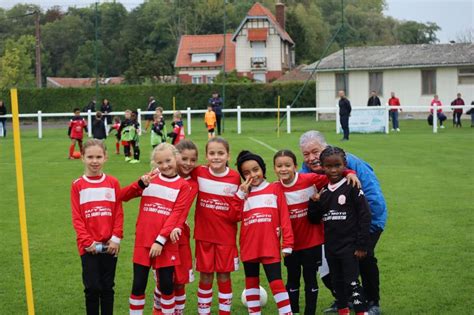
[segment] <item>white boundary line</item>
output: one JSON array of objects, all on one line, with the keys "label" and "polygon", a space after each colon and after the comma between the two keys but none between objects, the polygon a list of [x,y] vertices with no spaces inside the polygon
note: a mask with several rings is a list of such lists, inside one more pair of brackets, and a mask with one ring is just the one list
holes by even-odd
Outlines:
[{"label": "white boundary line", "polygon": [[256,139],[252,137],[249,137],[249,139],[257,143],[274,152],[275,154],[278,150],[263,142]]}]

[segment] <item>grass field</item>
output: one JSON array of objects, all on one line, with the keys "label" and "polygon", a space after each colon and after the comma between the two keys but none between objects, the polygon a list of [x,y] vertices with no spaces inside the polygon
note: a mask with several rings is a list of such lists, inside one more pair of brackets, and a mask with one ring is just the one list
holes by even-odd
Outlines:
[{"label": "grass field", "polygon": [[[256,139],[276,149],[287,148],[294,150],[301,159],[297,143],[302,131],[317,129],[325,133],[329,142],[340,146],[370,163],[376,171],[386,197],[389,213],[387,226],[377,247],[377,254],[381,275],[381,304],[384,314],[474,314],[474,214],[472,165],[474,161],[474,129],[467,127],[460,129],[446,128],[434,136],[425,121],[401,121],[402,132],[395,134],[351,135],[351,141],[342,143],[334,132],[334,122],[315,123],[312,118],[293,117],[293,134],[282,133],[278,139],[274,131],[274,119],[243,119],[243,135],[236,135],[235,119],[227,119],[225,137],[230,140],[232,164],[240,150],[249,149],[262,155],[267,163],[269,180],[275,180],[271,165],[273,152],[250,138]],[[22,143],[28,228],[36,314],[85,314],[80,260],[76,248],[69,203],[70,182],[82,174],[82,162],[66,160],[69,142],[64,129],[44,129],[44,139],[39,140],[34,129],[22,130]],[[26,314],[26,307],[16,189],[12,134],[10,125],[8,139],[0,138],[0,314]],[[131,257],[133,246],[135,221],[138,209],[138,199],[124,205],[125,215],[125,237],[123,241],[116,274],[116,298],[115,309],[117,314],[127,314],[132,275]],[[147,134],[141,138],[142,162],[136,165],[125,164],[122,156],[110,155],[104,171],[117,177],[123,185],[127,185],[149,169],[149,139]],[[245,314],[246,310],[240,302],[244,276],[242,270],[233,273],[234,298],[233,309],[235,314]],[[199,145],[201,163],[204,156],[203,150],[207,136],[200,120],[194,119],[192,139]],[[188,286],[187,314],[196,314],[196,282]],[[322,288],[318,305],[318,313],[332,301],[329,292]],[[148,286],[146,313],[152,313],[151,280]],[[273,300],[269,298],[269,304],[262,310],[266,314],[277,314]],[[106,141],[113,149],[114,137]]]}]

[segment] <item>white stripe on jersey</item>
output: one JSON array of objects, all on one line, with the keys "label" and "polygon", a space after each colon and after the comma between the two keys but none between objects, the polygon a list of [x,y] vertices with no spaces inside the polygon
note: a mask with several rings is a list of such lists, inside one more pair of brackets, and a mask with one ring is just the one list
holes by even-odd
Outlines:
[{"label": "white stripe on jersey", "polygon": [[114,202],[116,201],[115,190],[112,188],[101,187],[99,188],[87,188],[80,191],[80,205],[84,204],[88,202],[101,201],[107,201]]},{"label": "white stripe on jersey", "polygon": [[202,192],[221,196],[228,197],[232,197],[238,189],[238,185],[233,184],[220,181],[217,181],[210,179],[203,178],[198,176],[199,191]]},{"label": "white stripe on jersey", "polygon": [[252,196],[247,199],[244,206],[244,212],[248,211],[252,209],[261,208],[278,208],[277,203],[277,196],[273,194],[262,194],[260,195]]},{"label": "white stripe on jersey", "polygon": [[310,197],[316,192],[314,185],[304,189],[294,191],[286,192],[284,193],[287,201],[288,206],[298,204],[309,201]]},{"label": "white stripe on jersey", "polygon": [[151,183],[148,187],[143,190],[142,196],[145,196],[154,197],[167,200],[173,202],[175,202],[179,193],[179,189],[173,189],[159,184]]}]

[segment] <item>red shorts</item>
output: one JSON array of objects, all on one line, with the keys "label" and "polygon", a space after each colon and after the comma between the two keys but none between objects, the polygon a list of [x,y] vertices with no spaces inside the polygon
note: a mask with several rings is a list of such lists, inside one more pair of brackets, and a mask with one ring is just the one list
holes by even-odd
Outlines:
[{"label": "red shorts", "polygon": [[151,248],[147,247],[135,246],[133,256],[133,263],[139,264],[145,266],[151,267],[154,269],[165,267],[180,265],[180,259],[178,251],[170,250],[166,247],[164,247],[160,255],[152,259],[149,255],[150,249]]},{"label": "red shorts", "polygon": [[230,272],[238,270],[239,263],[237,247],[234,245],[224,245],[196,240],[195,252],[196,262],[196,271],[207,273],[220,272]]},{"label": "red shorts", "polygon": [[192,257],[191,248],[189,244],[183,244],[179,246],[179,255],[181,264],[175,267],[175,284],[186,284],[194,281],[194,276],[192,262],[193,264]]}]

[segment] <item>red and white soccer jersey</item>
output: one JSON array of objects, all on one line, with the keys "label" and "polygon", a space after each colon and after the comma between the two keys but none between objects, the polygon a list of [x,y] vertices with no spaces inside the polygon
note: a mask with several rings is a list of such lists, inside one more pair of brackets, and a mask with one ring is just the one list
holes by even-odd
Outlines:
[{"label": "red and white soccer jersey", "polygon": [[290,185],[286,185],[280,182],[278,184],[282,189],[286,198],[290,216],[291,223],[294,235],[294,251],[313,247],[324,243],[324,232],[322,224],[314,224],[310,223],[307,217],[308,205],[309,198],[316,192],[315,186],[319,191],[328,181],[326,175],[324,175],[313,173],[306,174],[296,173],[293,181]]},{"label": "red and white soccer jersey", "polygon": [[188,183],[190,187],[190,195],[188,200],[187,211],[182,212],[179,222],[180,222],[178,226],[181,230],[182,234],[178,242],[180,260],[181,264],[175,267],[175,283],[180,284],[184,284],[192,282],[194,279],[193,268],[193,263],[191,250],[190,243],[190,228],[187,222],[187,217],[190,209],[193,203],[198,192],[198,185],[196,181],[190,177],[186,177],[188,178],[184,178]]},{"label": "red and white soccer jersey", "polygon": [[76,116],[74,118],[70,120],[69,126],[70,130],[70,137],[73,139],[83,140],[83,131],[86,126],[86,124],[85,120],[81,117],[77,117],[77,119]]},{"label": "red and white soccer jersey", "polygon": [[77,235],[77,245],[80,256],[86,253],[85,248],[91,246],[93,242],[101,242],[105,243],[109,240],[119,243],[123,236],[123,212],[122,203],[119,198],[120,192],[120,185],[117,179],[111,176],[103,174],[102,176],[94,177],[86,177],[85,175],[77,179],[72,183],[71,192],[71,199],[72,217],[73,225]]},{"label": "red and white soccer jersey", "polygon": [[225,245],[236,245],[237,222],[239,221],[239,213],[234,196],[237,191],[240,184],[240,177],[237,172],[228,168],[223,174],[215,174],[206,166],[199,166],[194,169],[192,174],[198,183],[198,195],[196,204],[194,238],[200,241],[205,241],[211,243]]},{"label": "red and white soccer jersey", "polygon": [[[179,264],[178,243],[167,242],[171,232],[178,224],[182,212],[185,211],[189,201],[190,188],[188,183],[183,179],[178,176],[171,178],[166,178],[160,174],[153,179],[148,187],[144,188],[140,187],[139,182],[135,182],[128,186],[122,189],[120,197],[124,202],[136,197],[141,196],[140,209],[136,225],[134,258],[134,262],[140,264],[157,268],[172,266]],[[147,253],[156,240],[164,245],[163,251],[159,256],[152,260],[147,257]]]},{"label": "red and white soccer jersey", "polygon": [[[280,235],[282,238],[282,247],[284,252],[291,253],[293,246],[294,239],[286,200],[280,185],[264,181],[257,187],[252,187],[243,204],[242,220],[240,232],[240,253],[242,261],[252,261],[262,259],[271,263],[281,261]],[[240,191],[237,195],[241,196]]]}]

